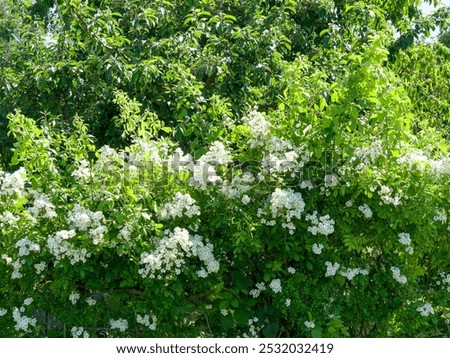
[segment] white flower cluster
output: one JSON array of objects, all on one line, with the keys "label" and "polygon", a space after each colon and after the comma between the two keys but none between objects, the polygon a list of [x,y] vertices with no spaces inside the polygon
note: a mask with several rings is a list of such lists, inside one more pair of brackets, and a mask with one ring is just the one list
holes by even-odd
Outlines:
[{"label": "white flower cluster", "polygon": [[34,300],[33,299],[32,297],[28,297],[30,298],[26,298],[23,303],[24,306],[28,306],[32,304]]},{"label": "white flower cluster", "polygon": [[341,271],[340,274],[345,277],[349,280],[351,281],[355,276],[359,274],[367,276],[369,273],[367,269],[353,268],[348,268],[344,271]]},{"label": "white flower cluster", "polygon": [[220,190],[223,195],[229,199],[242,197],[242,195],[251,189],[251,184],[253,184],[255,180],[254,176],[249,172],[245,172],[238,175],[234,175],[231,181],[224,181],[223,185]]},{"label": "white flower cluster", "polygon": [[132,225],[130,223],[126,223],[120,230],[119,233],[119,237],[125,240],[126,241],[130,241],[131,239],[131,235],[133,231]]},{"label": "white flower cluster", "polygon": [[133,138],[133,145],[130,147],[129,158],[128,158],[130,166],[138,166],[143,165],[147,163],[153,165],[162,166],[163,162],[162,156],[166,156],[167,148],[163,147],[159,147],[157,142],[153,141],[145,141],[140,138]]},{"label": "white flower cluster", "polygon": [[157,320],[156,316],[152,314],[151,318],[152,320],[152,322],[150,322],[150,315],[146,314],[143,316],[142,316],[138,314],[136,316],[136,320],[139,324],[143,325],[151,330],[155,331],[157,327]]},{"label": "white flower cluster", "polygon": [[295,274],[296,270],[296,269],[292,267],[288,267],[287,271],[289,272],[287,273],[294,274]]},{"label": "white flower cluster", "polygon": [[41,215],[44,218],[51,219],[57,217],[57,214],[55,210],[55,206],[51,202],[47,195],[40,193],[36,191],[31,191],[34,198],[33,205],[32,207],[28,208],[28,212],[32,217],[36,219]]},{"label": "white flower cluster", "polygon": [[441,280],[438,280],[437,283],[439,286],[441,283],[447,286],[447,290],[450,294],[450,274],[444,272],[440,274]]},{"label": "white flower cluster", "polygon": [[22,259],[18,259],[12,263],[13,269],[11,276],[12,279],[19,279],[23,277],[23,275],[20,271],[20,270],[25,262],[26,261]]},{"label": "white flower cluster", "polygon": [[167,231],[164,233],[167,235],[158,241],[154,250],[150,253],[142,252],[140,264],[144,266],[138,271],[143,277],[147,277],[160,279],[172,276],[174,272],[177,275],[181,273],[181,268],[185,261],[185,257],[196,256],[202,261],[205,267],[197,272],[198,277],[205,277],[219,270],[219,263],[214,257],[212,251],[214,246],[208,242],[206,245],[202,242],[202,237],[198,235],[190,235],[186,229],[176,227],[173,232]]},{"label": "white flower cluster", "polygon": [[249,128],[252,135],[252,137],[249,141],[249,147],[253,148],[264,145],[270,134],[270,124],[259,111],[253,110],[247,116],[243,118],[244,125]]},{"label": "white flower cluster", "polygon": [[[270,204],[271,219],[280,218],[287,220],[282,223],[282,227],[288,229],[290,234],[293,234],[296,228],[292,220],[294,218],[300,219],[305,207],[305,204],[301,194],[293,191],[292,189],[287,189],[285,190],[277,188],[271,195]],[[271,226],[275,225],[275,220],[266,220],[265,218],[261,218],[261,223],[266,224]],[[263,209],[259,207],[257,215],[260,218],[263,214]]]},{"label": "white flower cluster", "polygon": [[80,338],[81,336],[84,338],[89,338],[89,333],[86,331],[85,331],[83,327],[77,327],[75,326],[71,328],[72,337],[75,338]]},{"label": "white flower cluster", "polygon": [[113,329],[117,329],[121,331],[121,332],[125,332],[128,328],[128,321],[124,319],[120,318],[116,320],[112,319],[111,318],[109,322],[110,324],[110,328]]},{"label": "white flower cluster", "polygon": [[21,257],[23,256],[27,256],[32,252],[40,252],[40,245],[32,241],[27,238],[23,238],[16,242],[15,247],[15,248],[19,248],[19,253],[17,254]]},{"label": "white flower cluster", "polygon": [[91,176],[91,171],[89,163],[86,159],[82,159],[78,164],[77,169],[73,171],[72,176],[82,181],[84,181],[90,178]]},{"label": "white flower cluster", "polygon": [[0,171],[1,190],[0,195],[5,195],[11,196],[15,195],[23,196],[24,192],[25,184],[26,170],[23,168],[21,168],[16,171],[12,173],[7,173]]},{"label": "white flower cluster", "polygon": [[219,141],[214,141],[210,147],[207,153],[200,157],[198,161],[201,162],[208,163],[214,165],[228,165],[231,161],[231,156],[229,151],[225,147],[223,143]]},{"label": "white flower cluster", "polygon": [[444,210],[438,210],[436,213],[436,214],[433,219],[435,222],[440,221],[443,225],[447,220],[447,215]]},{"label": "white flower cluster", "polygon": [[335,276],[340,267],[340,264],[335,262],[333,265],[332,263],[328,261],[324,263],[326,264],[327,270],[325,274],[325,277]]},{"label": "white flower cluster", "polygon": [[0,310],[0,317],[2,317],[6,315],[8,311],[8,310],[3,308],[1,309]]},{"label": "white flower cluster", "polygon": [[317,215],[317,211],[314,211],[313,214],[307,214],[305,218],[306,220],[311,222],[312,225],[308,227],[307,231],[311,233],[315,236],[318,234],[321,234],[327,236],[334,232],[334,227],[335,221],[331,219],[328,214],[324,216],[318,217]]},{"label": "white flower cluster", "polygon": [[270,282],[269,286],[272,290],[274,293],[278,293],[282,292],[282,288],[280,279],[275,279]]},{"label": "white flower cluster", "polygon": [[29,332],[29,326],[35,326],[37,321],[36,318],[31,318],[21,314],[25,311],[25,310],[24,306],[19,309],[16,307],[14,307],[12,316],[15,323],[15,330],[17,331],[21,330],[25,332]]},{"label": "white flower cluster", "polygon": [[1,214],[0,215],[0,227],[16,227],[17,222],[19,221],[19,217],[14,215],[14,214],[7,210]]},{"label": "white flower cluster", "polygon": [[286,307],[290,307],[291,305],[291,299],[287,298],[285,301],[285,305]]},{"label": "white flower cluster", "polygon": [[371,218],[373,216],[373,212],[372,211],[367,204],[365,204],[358,207],[358,208],[363,214],[366,218]]},{"label": "white flower cluster", "polygon": [[332,188],[338,185],[339,181],[339,179],[337,175],[335,174],[326,174],[324,178],[324,183],[325,187],[330,188]]},{"label": "white flower cluster", "polygon": [[67,257],[72,265],[73,265],[79,262],[86,262],[86,259],[92,255],[85,248],[78,249],[68,240],[76,236],[75,230],[61,230],[54,235],[50,235],[47,240],[47,246],[50,252],[56,258],[55,263],[57,263],[63,259]]},{"label": "white flower cluster", "polygon": [[411,241],[410,234],[408,233],[400,233],[399,236],[399,242],[404,245],[406,246],[406,251],[410,254],[412,254],[414,251],[412,246],[411,245]]},{"label": "white flower cluster", "polygon": [[95,164],[95,170],[99,172],[108,171],[113,167],[119,163],[123,166],[124,159],[115,149],[106,145],[100,148],[100,154]]},{"label": "white flower cluster", "polygon": [[397,162],[400,165],[407,165],[409,170],[413,169],[415,167],[420,170],[424,170],[429,162],[429,158],[425,155],[423,151],[419,149],[410,149],[409,151],[405,153],[398,157]]},{"label": "white flower cluster", "polygon": [[47,267],[47,263],[44,261],[42,261],[34,265],[35,271],[36,269],[36,274],[38,274],[38,275],[42,273],[45,269]]},{"label": "white flower cluster", "polygon": [[314,253],[318,255],[320,255],[321,254],[324,247],[324,246],[325,245],[321,244],[314,243],[312,247],[312,249],[313,253]]},{"label": "white flower cluster", "polygon": [[256,288],[251,290],[250,290],[249,294],[254,298],[258,298],[261,293],[261,292],[266,290],[266,284],[263,282],[256,284]]},{"label": "white flower cluster", "polygon": [[395,196],[392,196],[392,189],[386,186],[382,185],[378,193],[380,196],[382,202],[387,205],[391,205],[396,206],[401,205],[401,195],[399,194],[395,194]]},{"label": "white flower cluster", "polygon": [[74,306],[77,303],[80,298],[81,297],[79,293],[75,291],[72,291],[69,296],[70,303],[71,302]]},{"label": "white flower cluster", "polygon": [[170,219],[180,218],[186,216],[190,218],[200,215],[200,207],[196,205],[196,201],[188,194],[184,194],[177,192],[171,201],[163,205],[161,211],[161,219],[165,220]]},{"label": "white flower cluster", "polygon": [[426,317],[430,315],[435,313],[434,309],[430,303],[425,303],[425,304],[417,308],[417,310],[422,316]]},{"label": "white flower cluster", "polygon": [[356,167],[360,170],[361,168],[371,164],[379,157],[383,155],[383,145],[381,140],[374,140],[370,141],[370,145],[366,147],[359,147],[354,150],[354,156],[350,160],[351,162],[355,161],[359,159],[362,165]]},{"label": "white flower cluster", "polygon": [[306,327],[311,329],[315,328],[315,323],[312,321],[305,321],[304,324]]},{"label": "white flower cluster", "polygon": [[93,212],[89,210],[78,204],[75,204],[67,219],[67,223],[72,225],[72,227],[81,231],[85,231],[89,230],[89,234],[93,241],[93,245],[98,245],[102,243],[104,239],[104,235],[107,230],[106,226],[101,223],[105,219],[103,213],[99,211]]},{"label": "white flower cluster", "polygon": [[93,306],[97,304],[97,302],[94,298],[90,297],[88,297],[88,299],[87,297],[85,301],[89,306]]},{"label": "white flower cluster", "polygon": [[257,325],[257,324],[259,321],[260,320],[256,317],[252,317],[254,318],[249,319],[248,324],[249,328],[249,332],[248,334],[246,333],[243,334],[243,338],[257,338],[262,328],[261,326]]},{"label": "white flower cluster", "polygon": [[392,275],[393,273],[393,278],[398,282],[402,284],[406,284],[407,282],[407,278],[403,275],[401,275],[400,269],[396,267],[391,267]]}]

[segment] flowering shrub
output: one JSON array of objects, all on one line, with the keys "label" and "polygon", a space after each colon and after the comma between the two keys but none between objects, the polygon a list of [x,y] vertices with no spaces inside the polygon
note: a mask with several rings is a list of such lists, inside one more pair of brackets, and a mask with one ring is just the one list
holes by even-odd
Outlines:
[{"label": "flowering shrub", "polygon": [[[230,112],[228,102],[212,95],[206,100],[192,87],[192,94],[169,92],[184,104],[177,109],[184,123],[166,128],[157,115],[121,91],[114,91],[114,102],[120,109],[115,121],[124,136],[114,148],[94,141],[84,120],[75,115],[67,129],[42,120],[39,124],[18,110],[9,115],[9,131],[15,141],[10,167],[0,174],[0,336],[147,337],[323,337],[448,336],[450,316],[450,221],[450,160],[444,135],[433,127],[414,133],[414,118],[407,95],[392,70],[385,65],[389,55],[386,49],[392,39],[385,30],[362,37],[333,59],[319,49],[315,57],[273,54],[275,78],[251,87],[255,97],[240,105],[246,113]],[[190,118],[183,111],[193,96],[200,111]],[[358,7],[348,10],[348,17],[371,13]],[[331,27],[329,41],[339,41],[331,36],[349,29]],[[264,107],[265,90],[277,95]],[[209,115],[218,120],[208,123]],[[206,17],[194,11],[192,16]],[[195,21],[187,17],[185,25]]]}]

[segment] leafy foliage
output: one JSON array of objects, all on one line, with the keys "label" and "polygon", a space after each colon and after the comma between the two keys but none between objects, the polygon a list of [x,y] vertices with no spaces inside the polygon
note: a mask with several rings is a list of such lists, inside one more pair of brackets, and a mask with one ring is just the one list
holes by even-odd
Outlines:
[{"label": "leafy foliage", "polygon": [[0,336],[80,336],[169,337],[173,336],[356,337],[433,337],[449,336],[450,259],[448,121],[446,74],[449,54],[444,44],[400,44],[417,24],[417,37],[445,18],[445,13],[425,20],[417,9],[418,2],[295,0],[253,1],[80,1],[2,2],[0,78],[2,156],[0,178],[0,302]]}]

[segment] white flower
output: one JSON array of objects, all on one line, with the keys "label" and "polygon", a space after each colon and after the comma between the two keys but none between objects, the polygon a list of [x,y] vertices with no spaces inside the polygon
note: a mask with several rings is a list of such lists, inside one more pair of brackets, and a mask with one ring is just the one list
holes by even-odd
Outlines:
[{"label": "white flower", "polygon": [[311,222],[312,226],[309,226],[307,230],[315,236],[318,234],[321,234],[327,236],[334,232],[334,227],[335,221],[331,219],[329,215],[318,217],[317,215],[317,211],[314,211],[313,214],[307,214],[305,218],[306,220]]},{"label": "white flower", "polygon": [[91,306],[96,305],[97,301],[94,299],[90,297],[87,297],[89,298],[85,298],[87,299],[85,300],[88,305]]},{"label": "white flower", "polygon": [[245,205],[247,205],[251,200],[249,196],[245,194],[246,195],[243,195],[242,199],[242,203]]},{"label": "white flower", "polygon": [[349,200],[345,203],[346,207],[352,207],[353,206],[353,202],[350,200]]},{"label": "white flower", "polygon": [[2,308],[1,310],[0,308],[0,317],[1,317],[7,314],[8,310],[7,312],[7,309]]},{"label": "white flower", "polygon": [[228,150],[224,147],[223,143],[219,141],[214,141],[209,149],[209,151],[199,158],[198,162],[203,162],[215,165],[226,165],[231,162],[231,156]]},{"label": "white flower", "polygon": [[304,324],[306,327],[311,329],[315,328],[315,323],[312,321],[305,321]]},{"label": "white flower", "polygon": [[401,275],[400,270],[399,268],[395,267],[391,267],[392,275],[393,273],[393,278],[398,282],[402,284],[406,284],[407,282],[407,278],[403,275]]},{"label": "white flower", "polygon": [[36,268],[36,273],[39,274],[43,272],[47,266],[46,262],[42,261],[34,265],[35,270]]},{"label": "white flower", "polygon": [[332,175],[325,175],[324,181],[325,187],[331,187],[329,188],[335,187],[338,183],[338,177],[334,174],[330,174]]},{"label": "white flower", "polygon": [[26,298],[23,303],[23,305],[27,306],[31,304],[33,302],[33,298],[29,297],[30,298]]},{"label": "white flower", "polygon": [[252,137],[249,142],[249,146],[252,148],[263,145],[269,136],[270,132],[270,124],[264,117],[260,112],[254,110],[249,113],[245,118],[243,118],[244,123],[249,129],[252,135]]},{"label": "white flower", "polygon": [[340,273],[343,276],[347,278],[347,279],[351,281],[357,274],[368,275],[368,270],[364,269],[354,268],[348,268],[347,270]]},{"label": "white flower", "polygon": [[184,194],[177,192],[174,197],[170,202],[163,205],[161,211],[161,217],[163,220],[179,218],[186,216],[190,218],[200,215],[200,207],[196,205],[196,201],[188,194]]},{"label": "white flower", "polygon": [[[5,194],[11,196],[15,194],[19,195],[23,195],[25,184],[26,171],[23,167],[12,173],[3,173],[2,171],[3,177],[3,181],[1,186],[1,190],[0,194]],[[1,180],[1,175],[0,178]]]},{"label": "white flower", "polygon": [[221,309],[221,315],[225,316],[229,315],[227,314],[229,313],[227,309]]},{"label": "white flower", "polygon": [[422,306],[418,307],[417,310],[421,315],[425,317],[435,313],[434,309],[431,304],[427,303]]},{"label": "white flower", "polygon": [[173,232],[165,231],[166,236],[161,239],[154,239],[157,240],[155,249],[150,253],[142,252],[140,264],[144,266],[138,271],[143,277],[160,278],[164,276],[168,278],[181,273],[181,269],[187,257],[194,256],[199,258],[203,263],[206,266],[197,272],[198,277],[205,277],[210,274],[218,271],[220,267],[219,262],[214,258],[213,251],[213,245],[210,243],[203,243],[201,235],[190,235],[186,229],[176,227]]},{"label": "white flower", "polygon": [[117,329],[121,331],[121,332],[125,332],[128,328],[128,321],[124,319],[120,318],[116,320],[110,319],[110,328],[113,329]]},{"label": "white flower", "polygon": [[91,176],[91,172],[88,161],[84,159],[82,159],[79,163],[77,168],[74,172],[73,170],[72,176],[83,181],[87,179]]},{"label": "white flower", "polygon": [[280,279],[275,279],[270,282],[269,286],[275,294],[276,293],[280,293],[282,290],[281,283]]},{"label": "white flower", "polygon": [[289,272],[287,273],[294,274],[295,274],[296,271],[295,268],[291,267],[288,267],[287,271]]},{"label": "white flower", "polygon": [[20,315],[23,313],[23,309],[19,309],[16,307],[14,307],[13,312],[13,319],[15,322],[15,330],[17,331],[21,330],[25,332],[29,332],[29,326],[35,326],[37,321],[36,318],[32,318]]},{"label": "white flower", "polygon": [[290,300],[289,298],[285,300],[285,306],[288,307],[291,305],[291,298]]},{"label": "white flower", "polygon": [[57,214],[55,210],[55,206],[51,202],[47,195],[40,193],[36,191],[31,191],[34,197],[33,206],[27,209],[32,217],[37,218],[40,216],[50,219],[57,217]]},{"label": "white flower", "polygon": [[40,246],[27,238],[26,238],[19,240],[15,245],[16,248],[19,248],[19,252],[18,255],[21,256],[26,256],[30,254],[32,252],[39,252],[40,250]]},{"label": "white flower", "polygon": [[335,262],[333,265],[332,263],[327,261],[325,264],[326,264],[327,268],[327,270],[325,274],[325,277],[328,277],[336,275],[336,273],[338,270],[340,266],[339,264]]},{"label": "white flower", "polygon": [[410,234],[406,233],[400,233],[399,236],[399,242],[404,245],[409,246],[410,246],[411,242]]},{"label": "white flower", "polygon": [[78,292],[74,291],[70,293],[69,298],[69,299],[74,306],[80,298],[80,294]]},{"label": "white flower", "polygon": [[369,205],[365,204],[363,205],[358,207],[361,212],[363,213],[366,218],[371,218],[373,216],[373,212],[372,211],[368,206]]},{"label": "white flower", "polygon": [[320,244],[318,244],[314,243],[312,247],[313,252],[318,255],[320,255],[321,254],[324,247],[324,245]]},{"label": "white flower", "polygon": [[156,330],[157,324],[157,319],[155,315],[152,315],[152,321],[150,324],[150,316],[147,314],[143,316],[142,316],[138,314],[137,313],[136,318],[137,323],[141,324],[145,326],[151,330]]},{"label": "white flower", "polygon": [[85,331],[83,327],[77,327],[75,326],[71,328],[72,337],[74,338],[78,338],[82,336],[84,337],[82,338],[89,338],[89,335],[87,331]]},{"label": "white flower", "polygon": [[437,211],[436,216],[435,215],[433,219],[435,222],[440,221],[443,225],[447,220],[447,216],[444,210],[440,211]]}]

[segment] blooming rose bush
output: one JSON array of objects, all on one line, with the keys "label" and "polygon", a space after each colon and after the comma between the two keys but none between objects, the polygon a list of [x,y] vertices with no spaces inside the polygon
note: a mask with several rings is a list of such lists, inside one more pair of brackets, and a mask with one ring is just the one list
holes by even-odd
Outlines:
[{"label": "blooming rose bush", "polygon": [[[39,123],[17,111],[9,116],[9,131],[16,141],[11,164],[16,170],[0,172],[0,336],[145,337],[324,337],[449,336],[450,254],[449,235],[450,161],[447,142],[433,129],[416,134],[412,131],[413,117],[407,96],[393,73],[383,65],[387,59],[387,36],[380,33],[329,63],[330,68],[321,68],[317,59],[302,57],[280,62],[283,70],[272,86],[278,101],[264,110],[250,105],[245,115],[232,117],[225,108],[216,108],[222,121],[215,124],[215,134],[192,142],[178,140],[176,128],[165,128],[155,115],[119,90],[115,94],[121,112],[116,120],[129,144],[115,148],[95,144],[83,119],[76,117],[70,129],[55,128],[51,123]],[[337,60],[347,63],[343,70]]]}]

